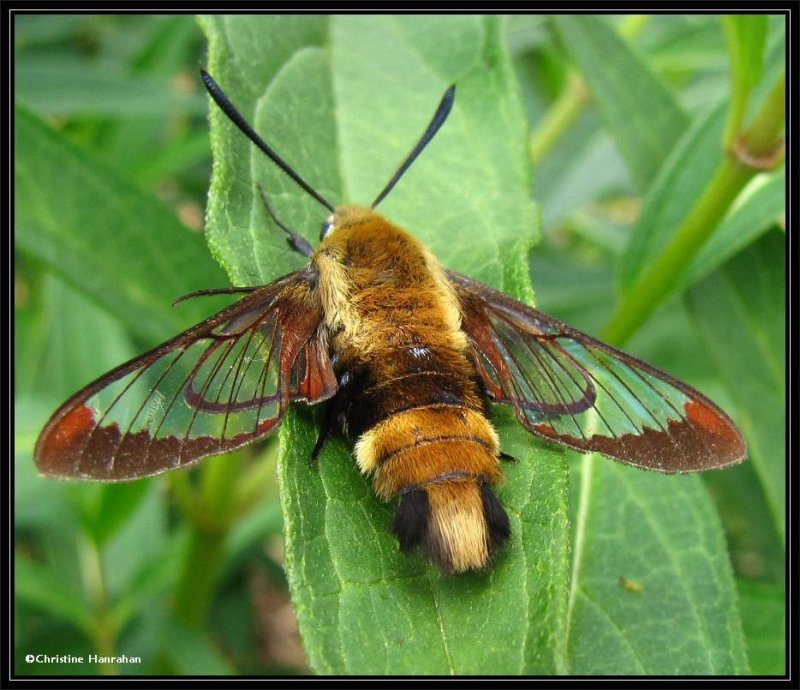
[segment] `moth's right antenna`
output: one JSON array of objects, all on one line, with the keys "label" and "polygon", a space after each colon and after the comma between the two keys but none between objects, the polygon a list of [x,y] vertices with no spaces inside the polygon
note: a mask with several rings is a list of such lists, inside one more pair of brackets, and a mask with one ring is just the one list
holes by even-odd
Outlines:
[{"label": "moth's right antenna", "polygon": [[438,131],[448,117],[454,102],[456,85],[452,84],[446,91],[430,123],[421,138],[409,154],[382,191],[370,206],[375,209],[378,205],[393,188],[402,176]]}]

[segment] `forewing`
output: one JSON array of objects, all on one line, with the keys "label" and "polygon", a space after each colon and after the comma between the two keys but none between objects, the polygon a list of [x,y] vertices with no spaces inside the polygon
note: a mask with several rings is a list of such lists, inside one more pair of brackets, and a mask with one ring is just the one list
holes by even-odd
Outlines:
[{"label": "forewing", "polygon": [[745,441],[729,417],[702,394],[660,371],[467,277],[447,272],[462,304],[462,327],[472,343],[474,362],[492,400],[512,405],[520,422],[535,434],[584,452],[598,452],[631,465],[662,472],[688,472],[722,467],[739,462],[746,457]]},{"label": "forewing", "polygon": [[297,272],[256,290],[240,301],[153,350],[118,367],[81,390],[57,410],[38,439],[34,455],[40,473],[50,476],[108,481],[129,480],[192,464],[203,457],[228,451],[267,435],[277,426],[289,402],[302,399],[312,404],[332,396],[337,387],[321,325],[324,314],[310,272]]}]

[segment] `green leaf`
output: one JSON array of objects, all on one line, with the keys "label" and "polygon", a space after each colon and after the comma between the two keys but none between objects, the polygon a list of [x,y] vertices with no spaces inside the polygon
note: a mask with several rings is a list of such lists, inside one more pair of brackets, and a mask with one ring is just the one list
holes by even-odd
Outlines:
[{"label": "green leaf", "polygon": [[[732,565],[736,576],[742,578],[779,582],[784,578],[786,566],[785,546],[783,538],[776,528],[772,509],[762,488],[754,463],[749,461],[727,471],[707,473],[702,477],[712,496],[724,528]],[[714,395],[717,400],[724,401],[724,389]],[[732,404],[725,402],[725,409],[736,412]],[[743,611],[743,625],[747,626],[747,612]],[[713,360],[708,366],[713,369]]]},{"label": "green leaf", "polygon": [[99,549],[125,524],[132,514],[140,505],[148,488],[153,485],[149,482],[132,482],[120,484],[98,484],[87,486],[80,507],[83,528],[92,539]]},{"label": "green leaf", "polygon": [[166,651],[176,670],[177,674],[188,676],[221,676],[234,675],[235,671],[209,637],[200,630],[184,625],[173,619],[167,619],[161,629],[162,647]]},{"label": "green leaf", "polygon": [[[534,222],[526,191],[529,181],[524,143],[525,127],[496,22],[476,17],[420,18],[408,17],[328,18],[325,51],[318,47],[322,33],[283,16],[233,26],[225,18],[204,21],[210,40],[210,70],[250,121],[297,171],[330,200],[371,201],[419,136],[449,82],[458,83],[457,105],[445,127],[381,208],[387,215],[425,240],[446,264],[523,296],[528,296],[526,255]],[[315,469],[307,463],[317,430],[303,408],[288,413],[281,432],[283,451],[279,467],[287,540],[287,572],[309,661],[321,673],[553,673],[563,666],[563,616],[567,569],[566,470],[553,451],[532,451],[526,435],[507,412],[495,417],[506,450],[522,460],[507,469],[509,481],[500,494],[510,513],[515,537],[512,546],[492,571],[449,579],[417,558],[404,558],[389,531],[392,508],[380,504],[354,464],[348,445],[331,441]],[[325,212],[296,189],[218,115],[212,115],[217,165],[210,203],[211,238],[233,275],[260,274],[265,280],[302,263],[287,251],[282,234],[269,228],[252,184],[259,179],[273,196],[279,215],[313,241]],[[257,35],[286,57],[283,65],[252,66],[273,50],[252,52],[250,35]],[[444,31],[453,41],[446,51],[440,43]]]},{"label": "green leaf", "polygon": [[95,68],[84,60],[62,58],[54,65],[51,58],[38,61],[29,57],[15,70],[16,94],[18,101],[41,115],[71,116],[88,114],[115,117],[161,117],[178,112],[188,114],[198,114],[203,112],[204,102],[200,94],[187,95],[175,91],[167,77],[131,76],[104,66]]},{"label": "green leaf", "polygon": [[785,651],[785,593],[783,587],[776,584],[743,580],[737,580],[743,614],[744,626],[751,669],[753,675],[785,675],[787,671]]},{"label": "green leaf", "polygon": [[15,239],[18,246],[49,265],[62,276],[88,293],[99,303],[116,315],[134,332],[156,343],[208,315],[208,304],[188,303],[173,310],[171,300],[194,289],[225,286],[224,276],[208,255],[200,238],[187,230],[166,206],[139,190],[116,171],[66,142],[64,138],[26,110],[18,108],[15,121],[16,147],[15,192],[16,216]]},{"label": "green leaf", "polygon": [[[110,618],[119,631],[132,619],[140,617],[146,608],[156,606],[167,606],[158,599],[163,598],[178,578],[181,558],[185,549],[182,541],[174,538],[167,545],[163,535],[159,533],[157,540],[159,551],[154,554],[155,549],[148,548],[144,549],[147,553],[145,558],[138,559],[137,570],[127,574],[127,581],[124,589],[120,591],[112,606]],[[128,542],[127,548],[141,548],[141,543]],[[107,557],[109,564],[111,559]]]},{"label": "green leaf", "polygon": [[597,199],[619,194],[631,194],[627,170],[613,143],[604,131],[595,111],[586,111],[570,130],[569,135],[557,142],[551,155],[546,156],[536,170],[535,194],[542,207],[542,225],[546,231],[563,223],[565,219],[571,219],[576,210],[592,204]]},{"label": "green leaf", "polygon": [[189,135],[148,157],[143,157],[133,164],[131,174],[144,186],[151,185],[157,181],[172,176],[181,171],[206,162],[210,157],[210,150],[208,132],[204,130]]},{"label": "green leaf", "polygon": [[738,203],[723,221],[707,243],[703,246],[687,269],[683,280],[677,290],[680,291],[696,282],[727,261],[750,244],[756,241],[779,221],[785,211],[786,186],[785,171],[782,169],[771,174],[757,177],[751,185],[745,189]]},{"label": "green leaf", "polygon": [[718,518],[698,476],[659,476],[588,457],[575,464],[573,474],[575,485],[572,518],[574,525],[573,569],[567,618],[571,675],[730,675],[748,672],[734,583]]},{"label": "green leaf", "polygon": [[[719,17],[712,15],[673,15],[668,22],[651,22],[650,27],[656,35],[644,36],[647,45],[648,63],[660,73],[670,76],[676,75],[699,76],[701,84],[708,84],[709,78],[715,78],[718,72],[725,70],[727,64],[723,33],[720,28]],[[693,83],[689,88],[695,88]]]},{"label": "green leaf", "polygon": [[76,595],[72,589],[64,585],[61,576],[54,568],[35,563],[25,556],[19,555],[15,560],[15,592],[20,601],[36,605],[63,619],[67,620],[90,636],[94,625],[93,614],[85,599]]},{"label": "green leaf", "polygon": [[[313,93],[327,100],[328,94],[312,82],[297,85],[304,92],[282,104],[264,97],[270,84],[286,62],[296,58],[298,51],[310,52],[324,40],[328,20],[318,17],[275,16],[270,24],[270,50],[263,50],[264,22],[251,17],[230,16],[202,18],[201,24],[209,37],[209,69],[257,131],[268,133],[267,140],[281,146],[281,156],[325,197],[340,186],[331,151],[335,138],[334,125],[329,116],[329,106],[324,100],[310,108]],[[269,227],[263,206],[255,193],[255,183],[260,182],[268,191],[283,222],[316,240],[322,210],[292,183],[232,125],[218,109],[212,108],[210,114],[212,130],[212,152],[216,165],[208,201],[206,236],[212,251],[237,285],[270,280],[299,267],[302,263],[287,247],[283,232]],[[221,39],[229,35],[236,38],[236,52]],[[299,147],[305,152],[305,161],[297,160]],[[240,61],[235,68],[228,66],[233,58]],[[303,125],[296,126],[301,116]]]},{"label": "green leaf", "polygon": [[721,269],[707,277],[688,293],[689,303],[697,322],[697,327],[718,365],[718,369],[737,410],[733,416],[740,425],[748,441],[750,457],[772,512],[775,530],[783,538],[785,531],[785,377],[785,328],[784,323],[785,259],[784,234],[774,230],[736,256]]},{"label": "green leaf", "polygon": [[[117,319],[100,308],[84,294],[76,290],[51,273],[33,277],[25,286],[30,297],[16,308],[15,351],[16,389],[18,394],[39,395],[54,406],[89,381],[136,354]],[[26,279],[18,275],[18,284]],[[69,314],[67,319],[58,317]]]},{"label": "green leaf", "polygon": [[689,123],[689,119],[674,97],[649,67],[612,28],[605,18],[587,15],[564,15],[554,17],[553,22],[564,45],[571,55],[587,82],[607,127],[628,167],[631,180],[638,189],[646,189]]},{"label": "green leaf", "polygon": [[[171,164],[177,170],[186,170],[190,161],[186,160],[187,155],[199,155],[198,162],[206,162],[209,158],[208,134],[206,126],[199,128],[196,134],[186,126],[186,122],[195,111],[176,103],[170,112],[166,112],[161,116],[142,117],[129,113],[105,124],[96,137],[96,145],[108,158],[126,169],[138,181],[145,179],[140,171],[168,171]],[[199,83],[190,79],[197,74],[193,64],[187,74],[187,64],[197,60],[197,45],[202,41],[202,34],[196,22],[180,15],[165,18],[125,67],[135,74],[135,78],[156,81],[170,81],[170,89],[164,84],[161,92],[163,100],[170,101],[175,82],[190,84],[192,105],[198,105],[200,113],[205,114],[206,106]],[[175,76],[183,76],[184,80],[178,80]]]},{"label": "green leaf", "polygon": [[16,16],[15,31],[15,47],[19,52],[41,43],[68,41],[69,37],[85,29],[86,15],[30,14]]}]

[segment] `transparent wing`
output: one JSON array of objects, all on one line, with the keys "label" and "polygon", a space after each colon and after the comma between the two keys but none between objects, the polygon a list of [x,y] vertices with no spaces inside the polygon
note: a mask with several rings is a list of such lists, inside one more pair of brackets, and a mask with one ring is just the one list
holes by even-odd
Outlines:
[{"label": "transparent wing", "polygon": [[36,445],[35,456],[39,471],[48,476],[114,481],[132,479],[191,464],[200,458],[234,449],[266,435],[277,426],[289,402],[300,399],[312,403],[331,397],[337,388],[321,327],[322,309],[310,275],[300,271],[254,291],[235,304],[162,345],[118,367],[81,390],[57,410],[44,429]]},{"label": "transparent wing", "polygon": [[628,464],[663,472],[687,472],[729,466],[746,458],[746,443],[730,418],[702,394],[651,366],[567,326],[484,285],[460,275],[448,272],[462,305],[462,327],[472,343],[474,362],[492,400],[512,405],[520,422],[534,434],[584,452],[598,452]]}]

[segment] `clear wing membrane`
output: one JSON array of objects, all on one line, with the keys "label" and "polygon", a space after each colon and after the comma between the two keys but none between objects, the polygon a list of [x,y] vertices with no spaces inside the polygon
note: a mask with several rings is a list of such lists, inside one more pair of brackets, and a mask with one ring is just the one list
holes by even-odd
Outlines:
[{"label": "clear wing membrane", "polygon": [[321,328],[323,312],[309,275],[300,271],[254,291],[235,304],[157,348],[113,370],[73,396],[51,418],[38,441],[35,452],[37,466],[44,475],[111,481],[132,479],[191,464],[200,458],[234,449],[269,434],[278,424],[288,404],[293,401],[319,402],[333,395],[337,386]]},{"label": "clear wing membrane", "polygon": [[731,419],[700,393],[664,373],[469,278],[448,271],[462,305],[462,325],[473,346],[473,357],[490,397],[496,402],[512,404],[520,422],[534,434],[584,452],[598,452],[631,465],[664,472],[689,472],[730,465],[746,458],[745,442]]}]

